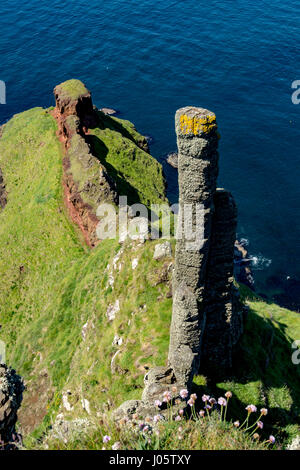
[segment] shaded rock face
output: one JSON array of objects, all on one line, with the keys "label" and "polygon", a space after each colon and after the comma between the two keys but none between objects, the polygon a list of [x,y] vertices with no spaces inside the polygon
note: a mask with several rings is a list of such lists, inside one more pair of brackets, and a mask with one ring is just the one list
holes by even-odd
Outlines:
[{"label": "shaded rock face", "polygon": [[58,123],[58,135],[64,147],[65,155],[63,163],[64,172],[63,181],[65,204],[72,220],[80,229],[86,242],[90,247],[94,247],[99,241],[96,230],[99,221],[96,215],[96,210],[100,203],[105,202],[115,203],[117,199],[115,184],[109,176],[105,168],[93,154],[86,137],[89,127],[93,127],[97,122],[97,115],[94,110],[90,93],[80,81],[71,80],[55,87],[54,92],[56,103],[54,115]]},{"label": "shaded rock face", "polygon": [[249,256],[247,248],[244,245],[242,241],[236,240],[234,250],[235,255],[234,260],[234,274],[237,281],[244,284],[251,289],[254,290],[254,281],[253,274],[251,268],[251,259]]},{"label": "shaded rock face", "polygon": [[3,174],[0,168],[0,208],[2,209],[6,206],[7,202],[7,196],[6,189],[4,181]]},{"label": "shaded rock face", "polygon": [[[56,86],[54,90],[54,94],[57,108],[60,114],[66,118],[69,116],[78,116],[79,119],[84,122],[88,119],[94,119],[94,113],[92,101],[91,94],[85,87],[82,83],[76,80],[77,81],[73,80],[57,86]],[[78,87],[78,92],[73,93],[69,90],[68,83],[75,82],[73,87]]]},{"label": "shaded rock face", "polygon": [[219,189],[214,196],[214,212],[212,222],[212,228],[205,294],[206,327],[203,335],[201,359],[201,371],[216,376],[229,374],[232,364],[232,357],[234,345],[238,340],[243,328],[242,309],[238,300],[239,294],[233,283],[234,245],[236,237],[237,217],[237,207],[231,194],[227,191]]},{"label": "shaded rock face", "polygon": [[0,438],[1,444],[5,448],[13,448],[13,444],[15,431],[15,425],[17,421],[17,412],[21,404],[23,396],[24,386],[21,378],[17,375],[15,371],[3,364],[0,364]]}]

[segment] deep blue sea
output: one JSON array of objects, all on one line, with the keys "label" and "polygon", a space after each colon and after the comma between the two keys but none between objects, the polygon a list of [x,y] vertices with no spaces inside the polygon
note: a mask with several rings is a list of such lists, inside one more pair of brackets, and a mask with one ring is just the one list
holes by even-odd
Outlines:
[{"label": "deep blue sea", "polygon": [[179,1],[165,0],[72,0],[68,1],[48,0],[14,1],[2,0],[0,6],[0,79],[7,83],[7,105],[0,105],[0,124],[16,113],[34,106],[48,106],[53,104],[52,90],[55,85],[69,78],[79,78],[92,90],[94,102],[98,107],[112,107],[121,111],[120,116],[131,120],[141,132],[153,137],[152,154],[164,164],[168,182],[169,198],[174,202],[177,197],[177,172],[165,163],[165,155],[176,148],[174,128],[174,114],[177,108],[188,105],[203,106],[216,113],[221,135],[220,149],[221,163],[219,185],[231,190],[239,206],[239,237],[248,240],[258,292],[274,296],[283,303],[295,302],[300,307],[300,226],[299,217],[300,195],[300,106],[292,104],[292,82],[300,79],[300,4],[299,0],[227,0],[219,1],[183,0]]}]

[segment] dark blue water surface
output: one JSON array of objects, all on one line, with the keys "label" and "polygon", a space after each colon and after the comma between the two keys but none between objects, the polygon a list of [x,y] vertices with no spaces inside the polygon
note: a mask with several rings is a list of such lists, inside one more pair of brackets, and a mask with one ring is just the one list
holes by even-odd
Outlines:
[{"label": "dark blue water surface", "polygon": [[[284,294],[299,298],[300,262],[299,184],[300,170],[300,106],[293,105],[291,99],[291,83],[300,78],[299,31],[300,0],[279,1],[249,0],[202,1],[198,0],[171,1],[145,0],[60,1],[32,0],[28,2],[2,0],[0,7],[0,80],[5,80],[7,87],[7,105],[0,105],[0,123],[13,114],[34,106],[48,106],[53,104],[52,90],[55,85],[69,78],[80,78],[92,91],[95,104],[120,109],[122,116],[132,120],[140,131],[153,137],[152,154],[162,161],[165,155],[176,148],[174,129],[174,114],[177,108],[188,105],[195,105],[208,108],[216,113],[222,138],[220,143],[221,163],[219,185],[230,189],[236,198],[239,209],[239,236],[249,240],[249,251],[253,256],[257,290],[266,294]],[[173,202],[177,197],[177,171],[164,164],[169,186],[169,197]]]}]

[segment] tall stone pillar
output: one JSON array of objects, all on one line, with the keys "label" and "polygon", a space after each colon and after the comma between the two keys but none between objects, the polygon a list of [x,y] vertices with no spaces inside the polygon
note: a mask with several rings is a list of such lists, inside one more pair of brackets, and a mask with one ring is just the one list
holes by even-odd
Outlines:
[{"label": "tall stone pillar", "polygon": [[[205,291],[207,263],[209,255],[210,239],[214,206],[214,196],[218,171],[218,139],[216,119],[215,114],[203,108],[187,107],[178,110],[175,117],[178,151],[179,205],[178,228],[180,233],[176,245],[175,270],[173,276],[173,307],[168,361],[175,374],[177,383],[183,386],[189,386],[195,373],[199,371],[201,344],[206,321],[205,304]],[[184,231],[189,227],[200,236],[202,226],[202,239],[191,245],[189,235]],[[192,208],[193,216],[192,220],[188,221],[188,207]]]}]

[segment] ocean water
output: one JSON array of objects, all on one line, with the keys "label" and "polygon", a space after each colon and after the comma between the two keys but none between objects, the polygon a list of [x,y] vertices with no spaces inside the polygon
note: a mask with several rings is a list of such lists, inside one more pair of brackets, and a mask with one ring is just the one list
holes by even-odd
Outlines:
[{"label": "ocean water", "polygon": [[2,0],[0,7],[0,80],[6,81],[7,105],[0,105],[0,124],[15,114],[33,106],[48,106],[53,104],[52,90],[55,85],[69,78],[80,78],[92,91],[95,104],[100,107],[107,106],[120,110],[120,116],[131,120],[141,132],[153,137],[151,149],[153,155],[163,162],[168,181],[168,196],[174,202],[177,198],[177,172],[165,163],[165,154],[176,149],[174,126],[174,114],[177,108],[188,105],[202,106],[216,112],[221,136],[219,185],[231,190],[239,206],[239,236],[247,240],[252,258],[257,291],[273,297],[279,302],[300,308],[300,231],[299,214],[300,186],[300,106],[292,104],[292,81],[300,80],[299,31],[300,1],[231,0],[215,1],[187,0],[181,1],[163,0],[108,0],[84,2],[80,0],[60,1],[32,0],[28,2]]}]

